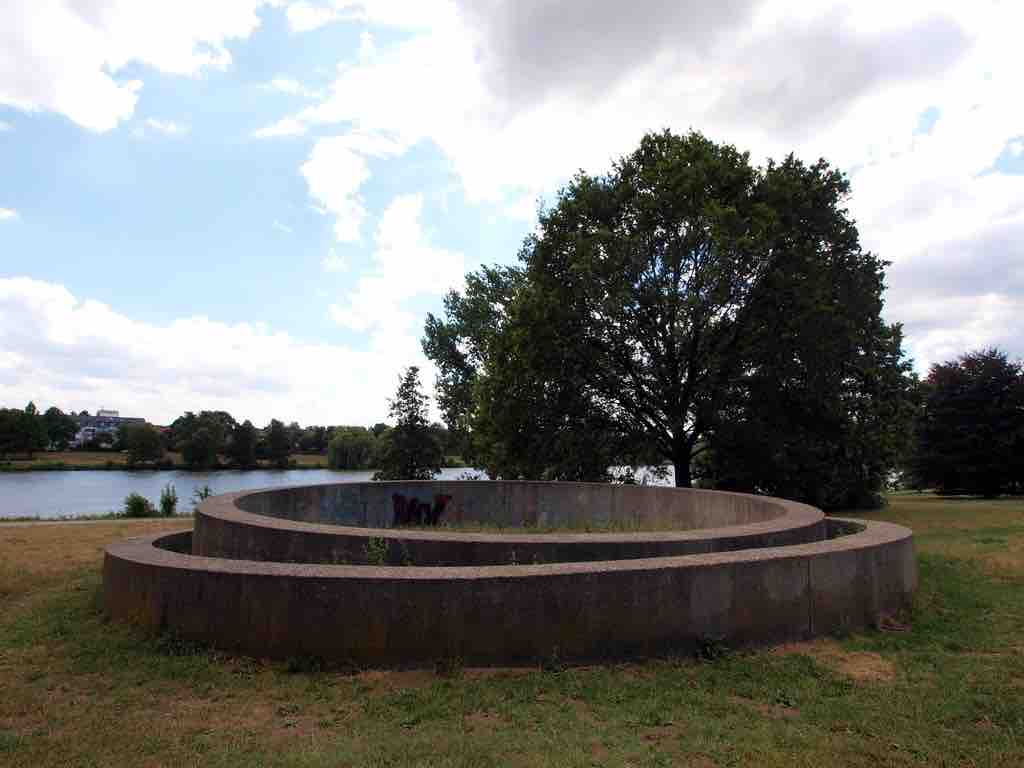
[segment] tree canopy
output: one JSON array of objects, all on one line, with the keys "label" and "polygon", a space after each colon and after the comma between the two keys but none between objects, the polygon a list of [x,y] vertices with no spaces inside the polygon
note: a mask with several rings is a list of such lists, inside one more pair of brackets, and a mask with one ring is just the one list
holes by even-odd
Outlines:
[{"label": "tree canopy", "polygon": [[915,443],[910,465],[914,483],[921,487],[932,487],[946,493],[967,493],[994,496],[1010,490],[1024,490],[1024,367],[997,349],[986,349],[967,353],[954,360],[933,365],[923,384],[923,406],[915,426]]},{"label": "tree canopy", "polygon": [[30,457],[37,451],[45,449],[48,442],[45,421],[31,401],[24,409],[0,409],[0,457],[5,457],[9,454],[23,454]]},{"label": "tree canopy", "polygon": [[[536,232],[525,240],[516,266],[486,268],[467,276],[465,290],[446,297],[444,318],[427,318],[423,351],[438,365],[438,401],[449,428],[464,437],[467,457],[496,476],[602,480],[616,463],[671,462],[678,486],[691,485],[695,469],[718,470],[735,488],[804,490],[825,480],[845,487],[857,482],[876,485],[893,452],[872,439],[855,440],[893,414],[906,422],[913,383],[901,351],[899,328],[880,321],[883,262],[860,249],[856,228],[843,206],[850,187],[844,176],[823,161],[808,166],[793,157],[757,169],[733,146],[717,144],[697,133],[680,136],[666,132],[645,136],[637,150],[617,162],[606,176],[578,175],[541,214]],[[782,471],[797,472],[795,451],[777,451],[771,473],[738,473],[723,451],[742,447],[756,415],[760,432],[779,445],[815,444],[814,471],[799,482],[771,483]],[[826,477],[829,461],[842,454],[847,445],[865,477]],[[802,397],[800,423],[786,421],[787,408]],[[850,495],[836,488],[828,499]]]},{"label": "tree canopy", "polygon": [[148,424],[132,424],[121,428],[121,441],[128,452],[128,462],[131,467],[143,463],[160,462],[164,457],[165,452],[161,434],[157,429]]},{"label": "tree canopy", "polygon": [[72,417],[64,413],[55,406],[50,406],[42,416],[49,445],[60,450],[65,450],[78,433],[78,422]]}]

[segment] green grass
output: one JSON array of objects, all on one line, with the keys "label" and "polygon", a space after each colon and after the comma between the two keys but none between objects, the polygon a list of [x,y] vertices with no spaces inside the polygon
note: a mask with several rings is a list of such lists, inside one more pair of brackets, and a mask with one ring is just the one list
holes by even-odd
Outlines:
[{"label": "green grass", "polygon": [[[0,765],[407,766],[795,766],[1024,766],[1024,567],[1019,558],[1024,537],[1024,502],[971,502],[901,497],[873,517],[898,520],[917,528],[921,583],[909,631],[872,633],[772,650],[721,653],[702,663],[690,657],[591,667],[484,671],[463,669],[450,660],[436,671],[327,673],[299,660],[276,664],[231,657],[168,638],[148,638],[104,619],[99,603],[99,571],[85,551],[65,568],[49,567],[0,601]],[[18,549],[0,540],[0,558],[16,559]],[[42,537],[23,545],[44,546]]]}]

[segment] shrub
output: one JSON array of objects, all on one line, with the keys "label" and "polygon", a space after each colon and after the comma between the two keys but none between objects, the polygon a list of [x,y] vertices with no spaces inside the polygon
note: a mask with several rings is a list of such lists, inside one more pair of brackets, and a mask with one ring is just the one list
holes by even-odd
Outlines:
[{"label": "shrub", "polygon": [[198,487],[193,491],[192,498],[194,508],[213,495],[213,491],[207,483],[202,486]]},{"label": "shrub", "polygon": [[122,513],[125,517],[134,518],[151,517],[156,516],[156,509],[150,501],[138,493],[131,493],[125,499]]},{"label": "shrub", "polygon": [[160,502],[160,514],[165,517],[170,517],[175,515],[178,501],[178,496],[175,488],[173,484],[168,483],[161,491]]}]

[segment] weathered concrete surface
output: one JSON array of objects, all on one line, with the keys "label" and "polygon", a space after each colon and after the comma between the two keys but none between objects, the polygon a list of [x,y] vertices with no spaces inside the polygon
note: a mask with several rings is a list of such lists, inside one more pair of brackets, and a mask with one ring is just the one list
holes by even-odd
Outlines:
[{"label": "weathered concrete surface", "polygon": [[763,522],[784,515],[784,500],[745,494],[665,487],[562,482],[484,481],[415,482],[403,481],[300,486],[252,491],[234,495],[235,504],[244,511],[294,521],[387,529],[392,525],[395,493],[430,506],[439,494],[451,497],[441,521],[456,524],[473,523],[500,528],[556,527],[581,529],[617,525],[635,528],[687,530]]},{"label": "weathered concrete surface", "polygon": [[[446,518],[492,525],[495,519],[517,523],[508,533],[462,533],[443,530],[353,526],[304,521],[354,519],[390,524],[391,496],[405,485],[376,483],[291,488],[227,494],[207,500],[197,509],[192,552],[197,555],[259,561],[348,564],[368,564],[371,538],[386,547],[385,563],[447,566],[525,564],[662,557],[817,542],[825,537],[824,517],[819,509],[775,498],[696,490],[562,483],[473,482],[465,483],[408,483],[420,499],[450,498]],[[595,533],[526,533],[521,529],[537,518],[570,522],[581,515],[568,505],[578,503],[599,511],[604,525],[671,526],[678,530]],[[651,494],[651,510],[638,506],[645,494]]]},{"label": "weathered concrete surface", "polygon": [[911,531],[886,523],[828,520],[829,527],[858,531],[839,538],[787,546],[679,556],[534,565],[494,565],[478,567],[389,567],[262,562],[191,555],[191,533],[129,539],[109,546],[104,565],[105,607],[113,617],[221,647],[261,656],[282,657],[305,655],[366,665],[420,664],[454,656],[472,663],[510,663],[557,657],[578,660],[687,650],[708,637],[737,645],[796,639],[867,626],[908,606],[917,582]]}]

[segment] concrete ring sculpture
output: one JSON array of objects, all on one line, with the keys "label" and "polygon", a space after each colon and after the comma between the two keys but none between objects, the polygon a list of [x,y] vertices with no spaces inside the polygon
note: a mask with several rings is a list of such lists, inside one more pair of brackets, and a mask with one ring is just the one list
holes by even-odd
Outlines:
[{"label": "concrete ring sculpture", "polygon": [[[197,511],[194,531],[124,540],[108,547],[104,565],[104,605],[112,617],[223,648],[266,657],[308,656],[361,665],[407,665],[454,657],[469,663],[516,663],[548,658],[579,660],[685,651],[713,637],[734,646],[790,640],[868,627],[908,607],[917,579],[911,531],[898,525],[827,518],[814,508],[780,499],[697,490],[567,483],[444,482],[339,484],[231,494],[207,500]],[[447,496],[441,522],[493,524],[556,531],[502,533],[396,528],[398,496],[421,503]],[[603,533],[556,530],[584,523],[612,528]],[[389,552],[398,552],[405,565],[393,564]]]}]

